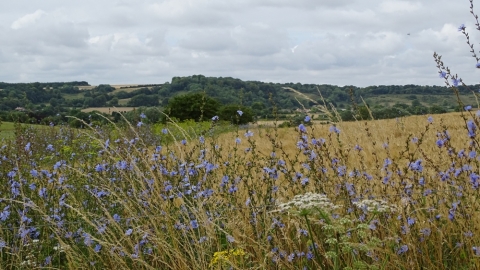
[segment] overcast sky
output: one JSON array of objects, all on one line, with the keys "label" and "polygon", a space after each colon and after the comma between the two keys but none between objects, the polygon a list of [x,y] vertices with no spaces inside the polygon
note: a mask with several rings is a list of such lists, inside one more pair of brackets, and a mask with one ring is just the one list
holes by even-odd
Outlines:
[{"label": "overcast sky", "polygon": [[0,2],[0,82],[39,82],[84,80],[92,84],[163,83],[175,76],[186,76],[198,74],[271,82],[291,82],[362,86],[395,84],[444,85],[438,76],[433,57],[434,50],[443,56],[444,62],[468,84],[477,84],[480,80],[480,69],[475,69],[476,60],[471,57],[463,35],[456,30],[460,24],[465,23],[478,49],[480,39],[469,11],[469,0],[384,1],[380,0],[133,0],[89,0],[77,1],[55,0],[17,0]]}]

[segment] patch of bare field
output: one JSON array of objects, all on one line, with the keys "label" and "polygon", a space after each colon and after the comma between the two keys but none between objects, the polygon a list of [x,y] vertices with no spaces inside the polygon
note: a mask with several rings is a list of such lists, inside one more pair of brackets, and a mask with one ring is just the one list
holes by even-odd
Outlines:
[{"label": "patch of bare field", "polygon": [[92,108],[87,108],[80,111],[84,112],[89,113],[87,112],[98,111],[104,113],[110,114],[114,112],[126,112],[130,111],[135,110],[135,107],[90,107]]}]

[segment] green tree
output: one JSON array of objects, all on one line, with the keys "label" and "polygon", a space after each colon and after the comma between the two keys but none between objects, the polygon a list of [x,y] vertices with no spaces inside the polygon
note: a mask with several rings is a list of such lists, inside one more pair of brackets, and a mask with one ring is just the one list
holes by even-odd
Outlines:
[{"label": "green tree", "polygon": [[[250,122],[253,122],[254,118],[254,114],[252,109],[248,107],[240,105],[236,105],[232,104],[233,105],[226,105],[220,108],[218,112],[218,117],[219,115],[220,120],[230,121],[233,124],[246,124]],[[239,111],[241,111],[241,116],[239,112]]]},{"label": "green tree", "polygon": [[158,106],[159,104],[159,99],[157,95],[152,95],[140,94],[133,97],[128,101],[127,105],[130,106],[134,107],[145,106]]},{"label": "green tree", "polygon": [[182,121],[190,119],[197,121],[201,121],[207,119],[209,119],[216,115],[221,105],[217,100],[209,97],[201,93],[190,93],[192,94],[187,94],[176,96],[168,100],[168,104],[164,112],[171,117],[174,117]]}]

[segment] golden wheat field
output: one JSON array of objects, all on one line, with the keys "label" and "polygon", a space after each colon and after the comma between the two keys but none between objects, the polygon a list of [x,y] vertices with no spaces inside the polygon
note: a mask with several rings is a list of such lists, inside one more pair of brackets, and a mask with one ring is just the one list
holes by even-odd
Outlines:
[{"label": "golden wheat field", "polygon": [[[31,267],[41,265],[57,269],[93,268],[98,269],[433,269],[476,269],[480,266],[479,213],[480,208],[478,190],[480,183],[477,135],[479,119],[473,111],[462,113],[407,117],[398,119],[317,124],[306,121],[296,128],[257,127],[229,127],[228,132],[214,132],[218,127],[213,121],[209,130],[193,135],[173,123],[156,133],[147,125],[131,125],[126,131],[119,127],[92,128],[91,132],[80,132],[62,128],[46,130],[39,137],[36,129],[26,129],[21,136],[0,148],[2,159],[1,173],[9,184],[1,186],[0,222],[7,224],[0,232],[0,248],[9,252],[1,254],[0,263],[4,269],[19,264]],[[21,245],[29,245],[30,249],[20,249]]]}]

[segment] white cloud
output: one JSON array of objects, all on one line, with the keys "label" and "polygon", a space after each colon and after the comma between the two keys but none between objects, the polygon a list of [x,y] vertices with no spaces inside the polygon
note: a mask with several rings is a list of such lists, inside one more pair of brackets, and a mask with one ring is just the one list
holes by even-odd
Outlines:
[{"label": "white cloud", "polygon": [[380,9],[382,12],[391,13],[407,12],[411,12],[419,10],[422,6],[421,2],[401,1],[383,1],[380,5]]},{"label": "white cloud", "polygon": [[[468,31],[475,28],[467,5],[448,0],[401,1],[301,0],[296,1],[282,0],[134,0],[34,1],[18,0],[13,2],[6,1],[0,2],[0,70],[4,81],[51,81],[86,80],[93,84],[104,83],[158,83],[169,81],[171,77],[198,74],[209,76],[231,76],[246,80],[271,80],[281,82],[323,83],[364,86],[375,84],[440,84],[432,55],[434,50],[443,55],[445,63],[468,82],[477,83],[478,75],[463,36],[457,30],[458,24],[465,23]],[[473,43],[478,45],[478,34],[474,31],[470,33]]]},{"label": "white cloud", "polygon": [[33,24],[41,18],[46,13],[42,10],[38,10],[34,12],[35,13],[25,15],[20,18],[16,20],[11,24],[11,28],[14,29],[19,29]]}]

